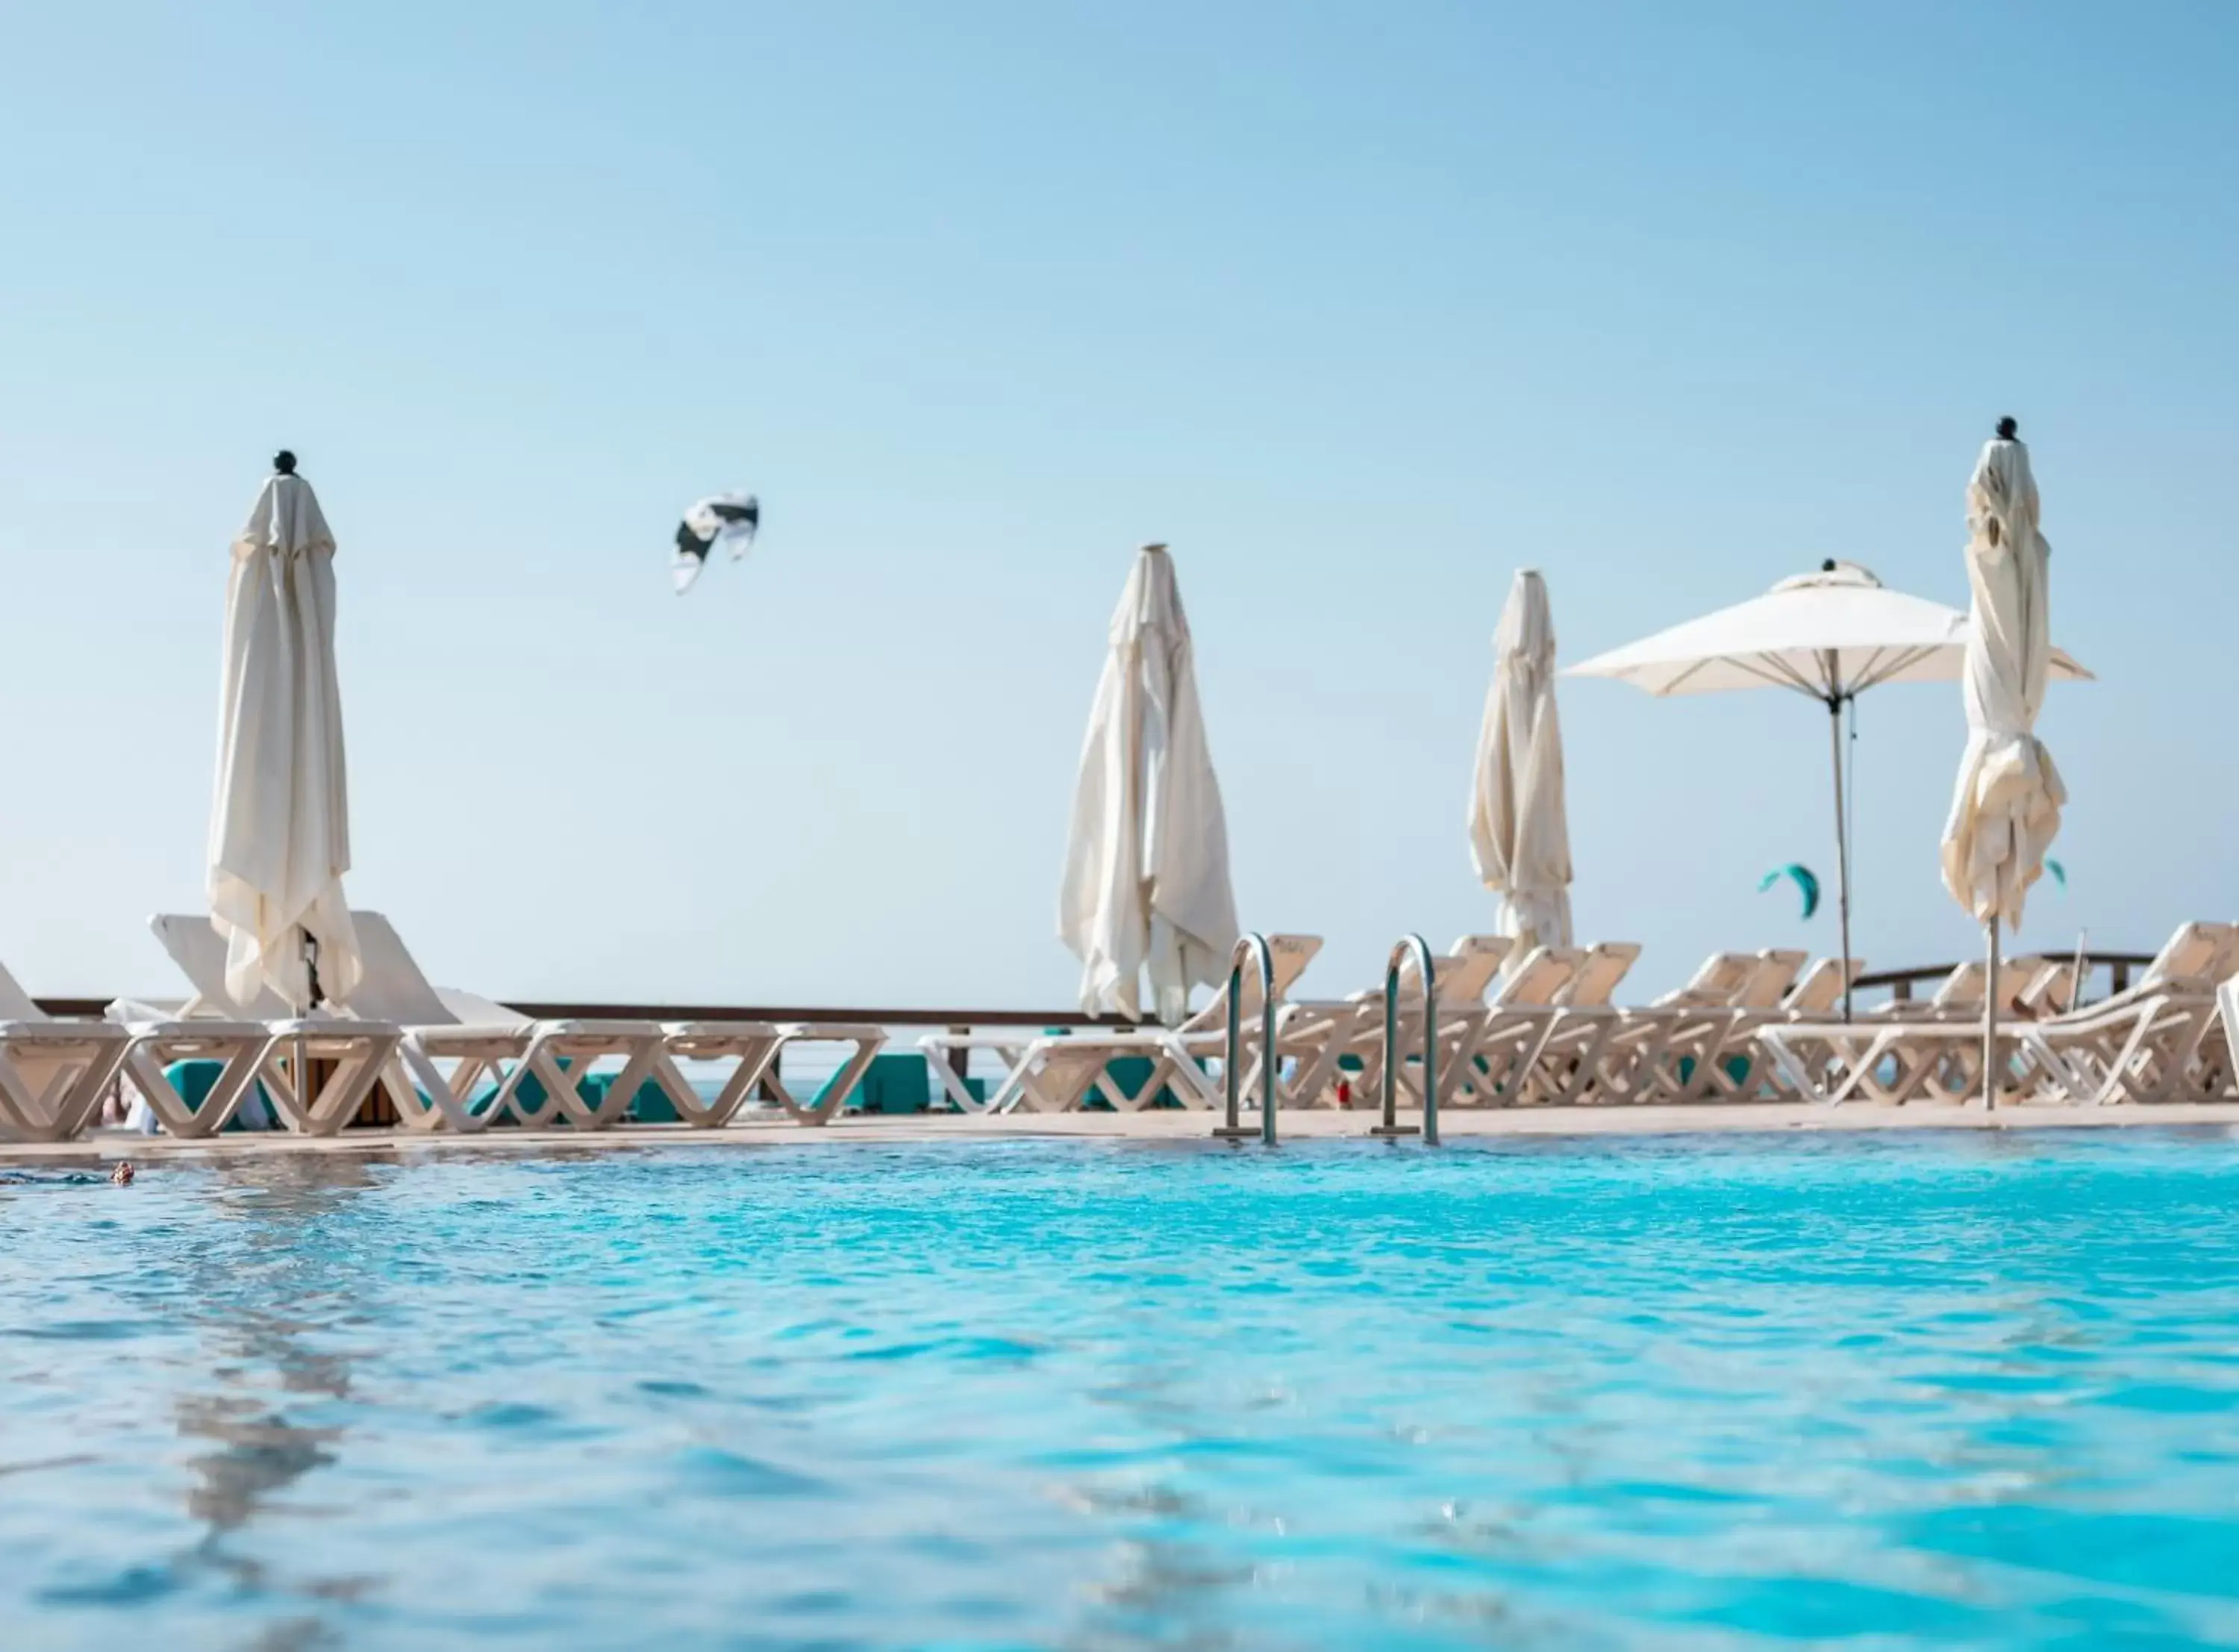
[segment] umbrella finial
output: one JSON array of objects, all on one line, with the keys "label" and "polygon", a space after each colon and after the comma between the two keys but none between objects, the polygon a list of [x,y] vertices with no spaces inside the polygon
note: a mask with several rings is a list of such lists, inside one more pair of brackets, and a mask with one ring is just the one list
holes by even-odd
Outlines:
[{"label": "umbrella finial", "polygon": [[1823,560],[1820,570],[1824,573],[1835,573],[1837,568],[1837,560],[1830,557]]},{"label": "umbrella finial", "polygon": [[1996,427],[1996,434],[2000,440],[2017,440],[2018,422],[2010,415],[2000,417]]},{"label": "umbrella finial", "polygon": [[297,460],[293,451],[283,449],[276,454],[272,462],[276,474],[290,476],[296,473]]}]

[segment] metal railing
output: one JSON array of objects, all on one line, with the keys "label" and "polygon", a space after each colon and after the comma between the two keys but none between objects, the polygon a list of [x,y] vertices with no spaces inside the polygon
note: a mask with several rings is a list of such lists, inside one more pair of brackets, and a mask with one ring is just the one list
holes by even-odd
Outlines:
[{"label": "metal railing", "polygon": [[[853,1009],[560,1001],[506,999],[502,1005],[533,1020],[596,1019],[752,1021],[871,1024],[896,1026],[939,1026],[961,1032],[978,1026],[1025,1025],[1133,1029],[1147,1024],[1122,1016],[1083,1013],[1077,1010],[966,1010],[926,1007]],[[35,1000],[44,1012],[60,1017],[98,1017],[112,998],[42,995]]]},{"label": "metal railing", "polygon": [[1368,1134],[1388,1140],[1418,1133],[1415,1126],[1401,1126],[1397,1120],[1397,1084],[1399,1067],[1405,1058],[1399,1047],[1399,1012],[1403,964],[1412,952],[1415,959],[1423,995],[1424,1045],[1422,1052],[1423,1118],[1420,1132],[1425,1145],[1438,1145],[1437,1049],[1438,1025],[1435,965],[1430,947],[1419,934],[1409,934],[1395,945],[1388,959],[1385,990],[1381,1121]]},{"label": "metal railing", "polygon": [[1232,948],[1227,985],[1226,1030],[1224,1058],[1226,1103],[1225,1122],[1212,1131],[1218,1139],[1241,1140],[1255,1133],[1239,1124],[1239,1096],[1243,1071],[1241,1001],[1245,965],[1248,958],[1257,958],[1261,990],[1262,1045],[1261,1056],[1262,1121],[1258,1133],[1266,1146],[1277,1144],[1279,1055],[1276,1038],[1276,1011],[1272,952],[1265,937],[1255,932],[1244,935]]}]

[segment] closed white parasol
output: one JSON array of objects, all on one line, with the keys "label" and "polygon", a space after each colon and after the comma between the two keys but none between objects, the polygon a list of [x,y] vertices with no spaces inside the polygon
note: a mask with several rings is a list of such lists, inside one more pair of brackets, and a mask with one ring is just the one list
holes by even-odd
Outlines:
[{"label": "closed white parasol", "polygon": [[1084,964],[1080,998],[1084,1011],[1141,1015],[1140,975],[1147,970],[1155,1015],[1170,1025],[1184,1018],[1191,986],[1224,980],[1238,934],[1222,800],[1211,760],[1194,670],[1191,635],[1167,547],[1154,543],[1140,550],[1110,626],[1108,652],[1083,745],[1060,905],[1059,935]]},{"label": "closed white parasol", "polygon": [[[345,1000],[360,977],[358,953],[341,881],[350,863],[345,754],[335,651],[334,540],[310,485],[295,472],[294,456],[282,452],[233,544],[223,646],[219,744],[209,847],[209,897],[213,923],[227,941],[227,985],[236,1003],[250,1003],[265,986],[306,1011],[319,998]],[[304,938],[316,945],[316,995]]]},{"label": "closed white parasol", "polygon": [[[1967,654],[1968,615],[1942,604],[1890,589],[1862,566],[1830,560],[1818,571],[1783,581],[1765,594],[1690,621],[1570,667],[1567,674],[1612,678],[1664,697],[1766,687],[1785,688],[1824,702],[1830,713],[1838,858],[1839,913],[1846,984],[1849,972],[1850,889],[1840,723],[1844,707],[1867,689],[1886,683],[1950,680],[1961,676]],[[2091,673],[2056,648],[2049,654],[2047,676],[2086,680]],[[1844,1014],[1851,1012],[1847,984]]]},{"label": "closed white parasol", "polygon": [[[1972,595],[1961,680],[1969,735],[1941,847],[1944,880],[1954,899],[1985,927],[1991,979],[1996,979],[2000,924],[2018,928],[2028,889],[2042,876],[2067,793],[2051,757],[2034,732],[2055,660],[2049,631],[2049,545],[2039,529],[2039,500],[2028,452],[2009,418],[1981,453],[1966,489],[1969,537],[1964,557]],[[1996,1106],[1996,993],[1985,995],[1984,1076],[1986,1105]]]},{"label": "closed white parasol", "polygon": [[1538,571],[1518,571],[1496,632],[1496,667],[1485,707],[1473,771],[1469,819],[1472,853],[1478,877],[1486,888],[1503,896],[1498,932],[1525,943],[1511,954],[1519,959],[1535,945],[1569,945],[1572,935],[1568,888],[1573,878],[1565,812],[1562,744],[1555,698],[1556,640],[1545,583]]}]

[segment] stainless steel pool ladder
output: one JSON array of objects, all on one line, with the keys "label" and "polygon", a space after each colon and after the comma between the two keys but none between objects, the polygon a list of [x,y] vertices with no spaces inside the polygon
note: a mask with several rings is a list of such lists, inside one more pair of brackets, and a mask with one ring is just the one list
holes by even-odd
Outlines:
[{"label": "stainless steel pool ladder", "polygon": [[1396,1091],[1398,1071],[1403,1057],[1398,1048],[1398,1026],[1403,964],[1412,952],[1416,961],[1422,991],[1424,1043],[1422,1052],[1423,1123],[1419,1131],[1425,1146],[1438,1145],[1437,1058],[1439,1031],[1435,965],[1431,950],[1421,934],[1409,934],[1395,945],[1389,957],[1385,989],[1381,1122],[1369,1132],[1374,1138],[1393,1139],[1418,1133],[1415,1126],[1403,1126],[1397,1122]]},{"label": "stainless steel pool ladder", "polygon": [[1239,1124],[1239,1096],[1243,1069],[1241,1000],[1246,960],[1256,957],[1261,989],[1262,1052],[1262,1119],[1258,1133],[1264,1145],[1277,1144],[1278,1065],[1274,973],[1271,950],[1265,936],[1253,932],[1240,938],[1232,948],[1227,986],[1226,1033],[1224,1056],[1226,1100],[1225,1122],[1212,1132],[1217,1139],[1246,1140],[1254,1132]]}]

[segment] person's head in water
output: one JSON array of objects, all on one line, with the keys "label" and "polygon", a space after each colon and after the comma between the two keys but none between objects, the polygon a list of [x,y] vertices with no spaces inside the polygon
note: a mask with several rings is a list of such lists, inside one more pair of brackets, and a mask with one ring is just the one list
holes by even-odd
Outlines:
[{"label": "person's head in water", "polygon": [[130,1185],[135,1178],[135,1170],[130,1161],[125,1160],[118,1163],[111,1171],[110,1178],[112,1184],[120,1186]]},{"label": "person's head in water", "polygon": [[2017,422],[2011,415],[2000,418],[1995,428],[1998,439],[2010,441],[2017,440]]}]

